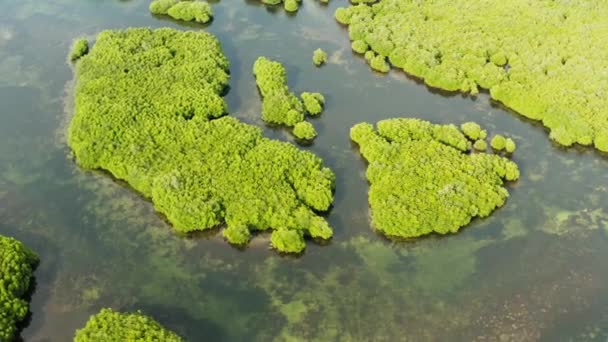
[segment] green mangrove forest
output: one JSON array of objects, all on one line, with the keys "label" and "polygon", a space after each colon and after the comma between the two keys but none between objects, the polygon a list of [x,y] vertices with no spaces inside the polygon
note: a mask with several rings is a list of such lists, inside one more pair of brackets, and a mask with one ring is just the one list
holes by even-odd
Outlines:
[{"label": "green mangrove forest", "polygon": [[0,340],[5,341],[10,341],[14,339],[18,323],[24,320],[29,310],[29,306],[25,298],[31,286],[33,272],[38,262],[38,256],[20,242],[12,238],[0,235],[0,309]]},{"label": "green mangrove forest", "polygon": [[[359,145],[362,156],[370,163],[365,174],[370,184],[369,201],[372,212],[372,223],[377,230],[388,236],[410,238],[433,233],[446,234],[455,232],[470,222],[471,218],[489,216],[495,208],[502,206],[508,197],[508,191],[502,186],[504,181],[516,181],[520,174],[517,165],[504,157],[483,153],[470,153],[471,143],[455,125],[437,125],[418,119],[390,119],[377,122],[376,129],[371,124],[361,123],[351,127],[350,138]],[[496,146],[493,138],[492,147]]]},{"label": "green mangrove forest", "polygon": [[[273,229],[271,244],[280,251],[297,253],[305,249],[304,236],[329,240],[333,231],[324,219],[314,212],[328,210],[333,200],[334,174],[319,158],[308,152],[300,151],[292,145],[264,138],[259,128],[245,124],[234,118],[224,117],[226,105],[221,95],[229,80],[228,63],[216,38],[205,32],[185,32],[172,29],[133,29],[101,32],[90,52],[76,63],[75,113],[69,128],[68,140],[78,163],[84,168],[108,170],[115,178],[122,179],[153,202],[157,210],[165,215],[177,231],[186,233],[216,227],[225,221],[227,226],[222,232],[227,241],[236,245],[245,245],[250,241],[251,230]],[[291,97],[298,105],[302,107],[298,99]]]},{"label": "green mangrove forest", "polygon": [[122,313],[116,312],[111,309],[102,309],[98,314],[94,315],[89,319],[84,328],[77,330],[75,335],[74,342],[103,342],[126,341],[148,341],[179,342],[184,341],[178,335],[162,327],[158,322],[151,318],[140,313]]},{"label": "green mangrove forest", "polygon": [[516,0],[504,2],[492,1],[434,1],[384,0],[365,2],[337,9],[335,15],[337,21],[348,26],[348,32],[355,52],[364,54],[372,69],[388,73],[389,67],[387,63],[423,80],[429,86],[446,90],[477,94],[480,89],[489,91],[492,98],[530,119],[539,121],[550,130],[550,138],[561,145],[592,145],[600,151],[608,152],[608,113],[606,106],[608,86],[604,72],[608,66],[605,47],[608,43],[608,29],[605,24],[608,8],[608,3],[577,1],[573,2]]},{"label": "green mangrove forest", "polygon": [[502,341],[563,341],[606,342],[608,334],[608,123],[608,2],[579,0],[498,1],[432,0],[247,0],[242,2],[211,0],[172,0],[44,1],[4,1],[0,20],[0,342],[230,341]]}]

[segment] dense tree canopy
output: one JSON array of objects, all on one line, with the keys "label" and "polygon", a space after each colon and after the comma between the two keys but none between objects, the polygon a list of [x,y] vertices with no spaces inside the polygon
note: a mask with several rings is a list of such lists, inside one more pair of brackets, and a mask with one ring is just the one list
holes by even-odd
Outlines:
[{"label": "dense tree canopy", "polygon": [[69,142],[80,165],[85,168],[109,170],[116,178],[125,180],[135,189],[151,199],[158,211],[164,214],[179,232],[188,232],[207,229],[225,223],[224,237],[234,244],[247,244],[250,230],[281,229],[296,230],[300,239],[298,246],[304,246],[303,235],[326,239],[332,237],[332,231],[325,220],[313,212],[328,210],[333,200],[334,174],[313,154],[299,150],[293,145],[265,138],[260,129],[229,117],[214,119],[225,114],[226,106],[221,94],[228,82],[228,63],[217,40],[206,32],[184,32],[166,28],[154,30],[134,29],[103,31],[89,54],[76,61],[76,80],[75,113],[69,129]]},{"label": "dense tree canopy", "polygon": [[152,318],[140,313],[124,313],[116,312],[111,309],[102,309],[98,314],[91,316],[84,328],[77,330],[74,340],[74,342],[101,342],[132,341],[138,341],[179,342],[184,341],[178,335],[164,328],[156,321]]},{"label": "dense tree canopy", "polygon": [[462,132],[454,125],[435,125],[419,119],[389,119],[378,122],[376,131],[370,123],[360,123],[351,128],[351,139],[358,144],[362,155],[369,163],[366,175],[370,183],[369,200],[372,213],[372,225],[386,236],[410,238],[435,232],[441,234],[453,233],[470,222],[473,217],[486,217],[496,208],[502,206],[508,196],[507,190],[502,187],[503,180],[513,181],[518,179],[519,171],[516,164],[504,157],[483,153],[470,153],[470,143]]},{"label": "dense tree canopy", "polygon": [[38,259],[37,255],[15,239],[0,235],[0,341],[11,341],[15,338],[16,328],[16,324],[24,319],[28,312],[29,308],[28,303],[23,299],[30,286],[34,267],[38,264]]},{"label": "dense tree canopy", "polygon": [[206,1],[190,0],[154,0],[149,6],[150,12],[159,15],[168,15],[176,20],[191,21],[195,21],[201,23],[207,23],[213,18],[213,11],[210,5]]},{"label": "dense tree canopy", "polygon": [[312,124],[304,121],[305,117],[305,112],[312,116],[318,115],[322,112],[325,99],[322,94],[318,93],[303,92],[301,95],[302,101],[293,93],[289,89],[287,82],[287,74],[284,66],[279,62],[270,60],[265,57],[259,57],[254,64],[253,70],[258,88],[262,97],[262,119],[267,123],[283,125],[293,128],[292,132],[297,138],[305,140],[312,140],[317,134]]},{"label": "dense tree canopy", "polygon": [[608,83],[604,74],[608,66],[608,26],[604,24],[608,14],[608,2],[529,0],[496,1],[440,0],[436,1],[382,0],[380,1],[352,1],[360,4],[338,9],[335,14],[338,21],[349,26],[349,34],[354,52],[363,53],[373,69],[384,72],[389,70],[388,60],[394,66],[422,79],[429,85],[450,91],[477,93],[479,87],[490,90],[491,97],[531,119],[540,120],[551,130],[550,138],[562,145],[569,146],[573,144],[592,145],[602,151],[608,151]]}]

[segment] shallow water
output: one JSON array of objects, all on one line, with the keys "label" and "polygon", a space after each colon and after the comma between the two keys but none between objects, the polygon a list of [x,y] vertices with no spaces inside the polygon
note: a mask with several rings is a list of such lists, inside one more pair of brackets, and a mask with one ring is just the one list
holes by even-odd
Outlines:
[{"label": "shallow water", "polygon": [[[333,21],[333,10],[344,2],[334,1],[328,6],[307,0],[295,17],[279,9],[269,10],[253,1],[223,1],[214,4],[215,20],[210,26],[184,25],[148,14],[147,1],[0,0],[0,199],[0,233],[15,236],[37,251],[43,260],[35,274],[37,284],[31,300],[31,316],[21,334],[25,341],[66,341],[96,310],[109,306],[119,310],[142,310],[191,341],[287,340],[385,341],[506,340],[533,341],[606,340],[608,333],[608,156],[586,149],[564,149],[550,143],[543,128],[491,102],[485,94],[474,98],[433,91],[397,71],[384,76],[372,72],[361,58],[351,53],[346,31]],[[257,235],[246,250],[233,249],[212,232],[191,237],[178,236],[153,209],[151,204],[125,186],[102,173],[82,171],[70,159],[64,136],[70,105],[71,68],[65,61],[72,39],[79,36],[94,37],[99,30],[132,26],[171,27],[196,30],[205,29],[217,35],[231,61],[231,89],[226,98],[232,115],[261,126],[260,101],[250,67],[260,54],[283,61],[287,69],[292,91],[321,91],[327,98],[326,111],[313,122],[320,135],[308,149],[320,155],[337,175],[335,202],[327,217],[335,232],[332,242],[322,245],[310,242],[302,257],[283,257],[268,249],[268,235]],[[511,194],[506,205],[484,220],[477,219],[456,235],[424,238],[407,242],[392,242],[370,230],[364,162],[348,138],[349,127],[361,121],[373,122],[395,116],[413,116],[439,123],[479,122],[492,133],[506,133],[519,143],[514,159],[520,166],[522,178],[508,188]],[[320,46],[330,54],[330,64],[318,69],[311,64],[312,51]],[[268,136],[283,140],[292,140],[284,130],[265,128]]]}]

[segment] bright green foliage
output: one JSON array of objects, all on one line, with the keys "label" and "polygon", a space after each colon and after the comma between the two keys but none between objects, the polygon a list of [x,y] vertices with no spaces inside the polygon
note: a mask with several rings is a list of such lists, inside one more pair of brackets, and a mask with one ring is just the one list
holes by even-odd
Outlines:
[{"label": "bright green foliage", "polygon": [[363,54],[369,49],[369,45],[363,40],[356,40],[352,42],[351,46],[352,50],[358,53]]},{"label": "bright green foliage", "polygon": [[38,258],[35,253],[30,250],[17,240],[0,235],[0,337],[0,341],[10,341],[15,338],[16,328],[16,324],[24,319],[28,312],[28,303],[22,299],[30,287],[30,283],[34,268],[38,262]]},{"label": "bright green foliage", "polygon": [[386,61],[384,56],[380,55],[375,55],[370,61],[370,66],[375,70],[379,72],[386,73],[390,70],[390,66],[389,65]]},{"label": "bright green foliage", "polygon": [[461,125],[461,129],[464,134],[470,139],[472,140],[485,139],[485,138],[487,134],[486,132],[482,130],[480,125],[474,122],[466,122]]},{"label": "bright green foliage", "polygon": [[184,341],[178,335],[166,329],[151,317],[139,313],[122,313],[116,312],[111,309],[102,309],[98,314],[91,316],[84,328],[77,330],[75,335],[74,342],[97,342],[138,341],[179,342]]},{"label": "bright green foliage", "polygon": [[70,61],[75,61],[81,57],[88,53],[88,42],[86,39],[82,38],[77,40],[76,40],[72,46],[72,47],[69,58],[70,58]]},{"label": "bright green foliage", "polygon": [[151,13],[159,15],[163,14],[168,15],[177,20],[190,21],[195,21],[201,23],[207,23],[213,18],[213,11],[209,3],[203,1],[175,0],[155,0],[150,4],[149,9]]},{"label": "bright green foliage", "polygon": [[229,241],[238,244],[246,243],[249,235],[243,230],[282,228],[325,239],[331,237],[332,232],[326,221],[312,212],[327,210],[333,200],[334,175],[316,155],[298,150],[294,145],[266,139],[260,129],[229,117],[211,120],[224,114],[226,106],[220,95],[228,82],[228,63],[217,40],[206,32],[184,32],[166,28],[154,30],[142,28],[101,32],[93,49],[76,66],[75,113],[69,129],[69,143],[80,166],[91,169],[105,169],[117,178],[127,181],[133,188],[152,200],[157,210],[165,215],[178,232],[187,232],[211,228],[225,221],[227,225],[224,235]]},{"label": "bright green foliage", "polygon": [[282,64],[278,62],[270,60],[264,57],[259,57],[254,64],[253,69],[254,75],[263,100],[262,109],[262,118],[265,122],[269,123],[285,125],[290,127],[304,120],[304,110],[303,105],[299,99],[290,91],[287,85],[287,76],[286,71]]},{"label": "bright green foliage", "polygon": [[327,60],[328,57],[326,52],[319,48],[313,52],[313,62],[316,66],[320,66],[328,61]]},{"label": "bright green foliage", "polygon": [[207,2],[199,1],[182,1],[171,7],[168,11],[167,14],[173,18],[178,20],[189,21],[195,21],[201,23],[206,23],[210,21],[213,16],[213,12],[211,6]]},{"label": "bright green foliage", "polygon": [[297,123],[294,127],[293,132],[293,133],[297,138],[305,140],[311,140],[315,138],[317,134],[317,133],[314,127],[311,123],[305,121]]},{"label": "bright green foliage", "polygon": [[298,253],[303,251],[305,247],[305,242],[301,232],[300,231],[284,229],[279,229],[274,231],[271,235],[271,242],[272,246],[278,250],[289,253]]},{"label": "bright green foliage", "polygon": [[487,148],[487,144],[485,140],[476,140],[473,145],[473,148],[478,151],[485,151]]},{"label": "bright green foliage", "polygon": [[516,148],[516,144],[515,143],[511,138],[507,138],[505,141],[505,151],[508,153],[512,153],[514,152]]},{"label": "bright green foliage", "polygon": [[307,113],[312,116],[316,116],[320,114],[323,110],[323,106],[325,102],[325,98],[321,93],[315,92],[314,93],[308,92],[302,92],[301,97],[302,101]]},{"label": "bright green foliage", "polygon": [[491,143],[492,148],[498,151],[504,150],[506,146],[506,139],[501,135],[496,135],[492,138]]},{"label": "bright green foliage", "polygon": [[362,155],[369,163],[366,175],[370,183],[369,200],[372,212],[372,222],[375,228],[388,236],[401,237],[416,237],[434,232],[442,234],[451,233],[468,224],[473,217],[486,217],[496,208],[502,206],[508,196],[507,190],[502,187],[503,179],[516,180],[519,176],[518,166],[507,158],[483,153],[467,154],[470,143],[455,125],[436,125],[417,119],[390,119],[378,122],[376,131],[369,123],[360,123],[351,128],[351,139],[359,144]]},{"label": "bright green foliage", "polygon": [[150,13],[160,15],[164,14],[168,14],[169,9],[178,3],[181,0],[155,0],[150,3],[149,7]]},{"label": "bright green foliage", "polygon": [[382,0],[371,5],[362,4],[336,9],[336,20],[348,26],[349,34],[355,52],[364,53],[365,44],[381,57],[365,57],[374,70],[387,70],[380,58],[387,57],[392,65],[424,80],[429,86],[454,91],[477,93],[479,88],[488,89],[492,97],[530,119],[541,120],[551,131],[550,138],[562,145],[569,146],[573,144],[594,145],[599,150],[608,151],[608,85],[604,72],[608,67],[608,26],[604,23],[608,15],[608,2],[602,1],[591,2],[582,0],[566,1],[541,0],[483,1],[453,0],[419,1],[411,0]]},{"label": "bright green foliage", "polygon": [[294,12],[298,10],[299,6],[299,2],[296,0],[285,0],[284,3],[284,9],[289,12]]}]

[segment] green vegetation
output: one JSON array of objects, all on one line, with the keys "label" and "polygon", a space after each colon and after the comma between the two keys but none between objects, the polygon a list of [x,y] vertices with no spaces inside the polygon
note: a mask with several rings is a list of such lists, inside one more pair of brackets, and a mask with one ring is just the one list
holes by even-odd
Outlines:
[{"label": "green vegetation", "polygon": [[311,123],[305,121],[297,123],[294,127],[293,132],[293,133],[297,138],[305,140],[311,140],[315,138],[317,134],[317,133],[314,127]]},{"label": "green vegetation", "polygon": [[478,151],[485,151],[487,148],[487,144],[485,140],[476,140],[473,145],[473,148]]},{"label": "green vegetation", "polygon": [[228,63],[217,40],[206,32],[183,32],[167,28],[154,30],[139,28],[135,29],[105,31],[99,34],[96,44],[76,65],[75,113],[70,126],[68,141],[80,166],[90,169],[106,169],[116,178],[126,180],[133,188],[152,200],[157,210],[165,215],[177,230],[183,233],[211,228],[226,222],[224,236],[229,242],[242,245],[247,243],[250,230],[285,229],[316,238],[329,239],[333,233],[326,221],[313,211],[327,211],[333,200],[334,174],[313,154],[299,150],[293,145],[265,138],[259,128],[242,123],[232,117],[216,118],[225,114],[226,104],[220,95],[228,83]]},{"label": "green vegetation", "polygon": [[296,95],[289,91],[287,84],[287,74],[285,68],[281,63],[267,59],[266,57],[259,57],[255,62],[253,66],[253,72],[261,95],[263,99],[262,108],[262,118],[265,122],[270,123],[284,125],[291,127],[304,120],[303,105]]},{"label": "green vegetation", "polygon": [[179,336],[163,327],[156,321],[152,318],[140,313],[122,313],[116,312],[111,309],[103,309],[97,314],[92,316],[86,324],[84,328],[77,331],[73,342],[103,342],[126,341],[151,341],[174,342],[179,342],[184,341]]},{"label": "green vegetation", "polygon": [[323,95],[317,92],[316,93],[304,92],[301,95],[302,102],[307,113],[312,116],[318,116],[323,110],[323,106],[325,102],[325,99]]},{"label": "green vegetation", "polygon": [[502,186],[504,180],[512,181],[518,179],[519,171],[516,164],[503,157],[482,153],[469,154],[470,143],[455,125],[435,125],[419,119],[390,119],[378,122],[376,132],[371,124],[361,123],[351,128],[351,139],[359,144],[362,155],[369,163],[366,175],[370,183],[369,200],[372,213],[372,223],[376,229],[388,236],[411,238],[435,232],[440,234],[453,233],[470,222],[472,217],[487,217],[494,209],[505,204],[508,193]]},{"label": "green vegetation", "polygon": [[451,91],[477,93],[479,88],[488,89],[492,97],[530,119],[539,120],[551,131],[550,138],[565,147],[574,144],[593,145],[599,150],[608,152],[608,85],[602,72],[608,68],[608,26],[604,25],[608,12],[608,3],[580,1],[560,2],[548,0],[481,1],[445,0],[420,2],[411,0],[385,0],[381,1],[358,1],[354,3],[374,3],[354,5],[336,10],[335,17],[339,22],[349,26],[349,34],[354,52],[365,54],[366,59],[373,69],[384,72],[388,70],[387,58],[393,66],[422,79],[430,86]]},{"label": "green vegetation", "polygon": [[20,242],[14,239],[0,235],[0,309],[0,341],[11,341],[15,338],[16,328],[16,324],[24,319],[28,312],[28,303],[22,299],[26,294],[29,289],[34,269],[38,262],[38,256],[26,247]]},{"label": "green vegetation", "polygon": [[508,153],[512,153],[515,151],[516,147],[516,145],[514,141],[510,138],[506,138],[505,143],[505,151]]},{"label": "green vegetation", "polygon": [[283,3],[284,9],[289,12],[296,12],[299,8],[301,1],[302,0],[261,0],[261,2],[267,5],[274,6]]},{"label": "green vegetation", "polygon": [[203,1],[191,0],[155,0],[149,5],[150,13],[158,15],[168,15],[176,20],[191,21],[195,21],[201,23],[207,23],[213,18],[213,11],[209,3]]},{"label": "green vegetation", "polygon": [[328,57],[326,52],[319,48],[313,52],[313,62],[316,66],[320,66],[328,61],[327,60]]},{"label": "green vegetation", "polygon": [[496,135],[492,138],[491,143],[491,145],[494,150],[501,151],[505,149],[506,145],[506,139],[501,135]]},{"label": "green vegetation", "polygon": [[71,61],[75,61],[83,56],[87,53],[88,53],[89,46],[88,48],[88,42],[86,39],[82,38],[77,40],[76,40],[72,46],[71,51],[69,56],[70,60]]},{"label": "green vegetation", "polygon": [[472,140],[485,139],[487,136],[487,131],[483,130],[480,125],[474,122],[466,122],[461,125],[461,129],[462,131],[467,137],[468,138]]},{"label": "green vegetation", "polygon": [[304,121],[304,111],[313,116],[319,115],[322,111],[325,99],[322,94],[305,92],[301,94],[302,101],[296,97],[296,95],[290,91],[287,85],[287,75],[284,66],[280,63],[263,57],[259,57],[254,64],[253,71],[257,85],[263,100],[262,107],[262,119],[266,122],[272,124],[284,125],[289,127],[293,127],[292,133],[298,138],[305,140],[312,140],[317,134],[312,124]]}]

